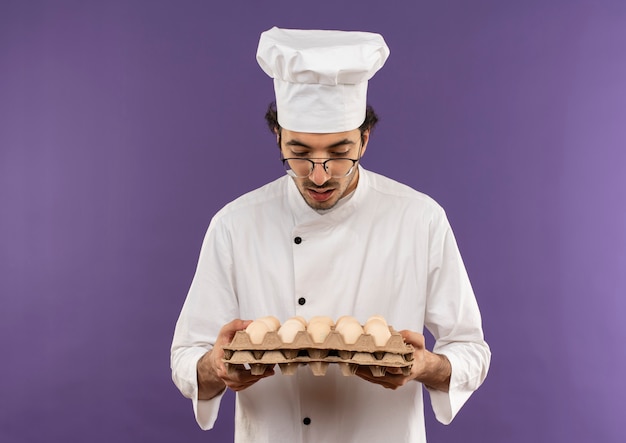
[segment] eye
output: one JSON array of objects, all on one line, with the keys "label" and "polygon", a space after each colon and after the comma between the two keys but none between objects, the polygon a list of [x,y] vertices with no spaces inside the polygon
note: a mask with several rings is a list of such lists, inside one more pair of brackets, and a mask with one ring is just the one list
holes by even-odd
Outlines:
[{"label": "eye", "polygon": [[308,152],[306,151],[295,151],[291,150],[293,156],[298,157],[304,157],[308,156]]}]

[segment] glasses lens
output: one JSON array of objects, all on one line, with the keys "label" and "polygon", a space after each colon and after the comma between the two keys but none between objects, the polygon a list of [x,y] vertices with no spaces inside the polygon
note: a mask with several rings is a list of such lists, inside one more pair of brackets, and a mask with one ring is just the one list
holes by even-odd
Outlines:
[{"label": "glasses lens", "polygon": [[306,159],[290,159],[283,162],[285,168],[288,173],[293,176],[300,177],[308,177],[312,171],[313,163]]},{"label": "glasses lens", "polygon": [[331,159],[326,162],[326,169],[328,174],[334,178],[340,178],[345,176],[349,174],[353,168],[354,162],[349,159]]}]

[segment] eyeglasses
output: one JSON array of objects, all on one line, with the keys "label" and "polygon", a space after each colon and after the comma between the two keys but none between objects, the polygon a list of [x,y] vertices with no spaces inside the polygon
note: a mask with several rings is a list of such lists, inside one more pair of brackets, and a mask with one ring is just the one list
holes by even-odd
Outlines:
[{"label": "eyeglasses", "polygon": [[290,176],[298,178],[304,178],[308,177],[312,174],[316,164],[322,165],[323,168],[326,173],[333,178],[342,178],[351,174],[359,159],[341,158],[334,158],[319,162],[313,161],[320,159],[296,158],[283,158],[281,160],[286,171]]}]

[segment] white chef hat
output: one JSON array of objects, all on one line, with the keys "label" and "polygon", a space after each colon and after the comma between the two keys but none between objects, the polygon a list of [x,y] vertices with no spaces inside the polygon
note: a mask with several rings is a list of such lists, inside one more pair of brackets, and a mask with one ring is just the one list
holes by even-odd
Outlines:
[{"label": "white chef hat", "polygon": [[343,132],[357,128],[364,122],[366,111],[367,82],[384,64],[389,54],[389,50],[382,36],[374,33],[350,31],[308,30],[281,29],[275,27],[261,34],[257,54],[257,60],[262,69],[274,80],[278,121],[281,127],[298,132],[321,133]]}]

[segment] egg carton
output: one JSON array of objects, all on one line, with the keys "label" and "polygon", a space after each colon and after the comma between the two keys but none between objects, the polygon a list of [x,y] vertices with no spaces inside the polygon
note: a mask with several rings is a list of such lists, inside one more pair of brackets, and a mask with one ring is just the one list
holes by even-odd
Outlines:
[{"label": "egg carton", "polygon": [[301,365],[309,365],[314,375],[325,376],[329,364],[338,364],[343,375],[354,375],[359,367],[368,367],[374,377],[383,377],[389,368],[399,368],[404,375],[409,375],[413,358],[413,347],[405,343],[401,335],[390,327],[391,336],[384,346],[376,346],[373,337],[368,334],[362,334],[354,344],[346,344],[341,334],[332,330],[322,343],[315,343],[306,331],[299,331],[292,343],[283,343],[275,331],[267,332],[261,344],[253,344],[245,331],[238,331],[230,344],[224,348],[227,370],[231,373],[242,367],[249,367],[253,375],[259,375],[278,364],[283,375],[293,375]]}]

